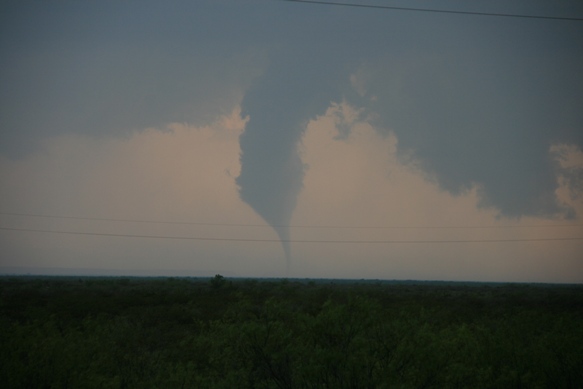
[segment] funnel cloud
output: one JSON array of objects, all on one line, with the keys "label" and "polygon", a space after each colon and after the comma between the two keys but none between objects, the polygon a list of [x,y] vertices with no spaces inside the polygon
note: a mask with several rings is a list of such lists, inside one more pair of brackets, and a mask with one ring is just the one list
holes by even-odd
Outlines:
[{"label": "funnel cloud", "polygon": [[324,88],[314,91],[314,76],[326,74],[311,66],[297,67],[288,65],[280,66],[272,63],[266,73],[260,77],[246,94],[242,102],[242,115],[250,117],[244,132],[240,137],[241,157],[241,173],[236,180],[241,198],[249,205],[275,230],[281,241],[288,269],[291,261],[289,225],[297,203],[297,199],[303,187],[303,180],[306,168],[298,152],[298,147],[309,120],[319,114],[324,113],[334,95]]}]

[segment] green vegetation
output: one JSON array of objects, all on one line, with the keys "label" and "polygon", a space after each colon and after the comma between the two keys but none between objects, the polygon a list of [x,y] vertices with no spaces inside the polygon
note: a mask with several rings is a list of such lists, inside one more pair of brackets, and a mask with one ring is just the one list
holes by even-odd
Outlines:
[{"label": "green vegetation", "polygon": [[0,278],[0,382],[4,388],[388,388],[457,387],[488,388],[529,387],[575,388],[583,386],[583,286],[543,285],[380,282],[344,282],[284,280],[249,280],[227,279],[218,275],[210,279],[8,277]]}]

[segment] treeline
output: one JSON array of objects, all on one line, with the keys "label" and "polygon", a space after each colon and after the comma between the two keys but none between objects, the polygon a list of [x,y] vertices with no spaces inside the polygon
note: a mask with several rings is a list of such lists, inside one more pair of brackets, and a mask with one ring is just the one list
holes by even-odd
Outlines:
[{"label": "treeline", "polygon": [[583,286],[466,284],[446,283],[368,283],[232,280],[217,276],[209,280],[194,279],[7,277],[0,278],[0,385],[4,388],[429,388],[491,388],[528,387],[579,388],[583,386]]}]

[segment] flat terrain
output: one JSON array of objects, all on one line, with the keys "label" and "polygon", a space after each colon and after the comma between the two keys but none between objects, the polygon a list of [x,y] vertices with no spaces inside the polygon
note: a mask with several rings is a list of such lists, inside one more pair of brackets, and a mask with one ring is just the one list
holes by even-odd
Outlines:
[{"label": "flat terrain", "polygon": [[410,282],[229,279],[218,276],[212,278],[24,277],[0,277],[0,381],[4,388],[367,388],[471,387],[476,388],[539,387],[574,388],[583,386],[583,285],[492,284],[435,282]]}]

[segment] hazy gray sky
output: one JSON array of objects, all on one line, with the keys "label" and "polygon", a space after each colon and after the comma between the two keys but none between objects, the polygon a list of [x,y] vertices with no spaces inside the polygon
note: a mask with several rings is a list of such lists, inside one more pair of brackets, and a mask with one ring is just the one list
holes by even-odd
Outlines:
[{"label": "hazy gray sky", "polygon": [[[309,4],[272,0],[217,0],[189,2],[49,2],[7,1],[0,9],[0,268],[112,269],[137,274],[165,271],[175,274],[360,278],[583,282],[583,21],[465,15]],[[372,1],[355,3],[466,11],[583,18],[583,5],[576,1]],[[127,235],[200,238],[211,240],[138,238]],[[16,214],[75,217],[71,218],[21,216]],[[76,232],[82,235],[21,230]]]}]

